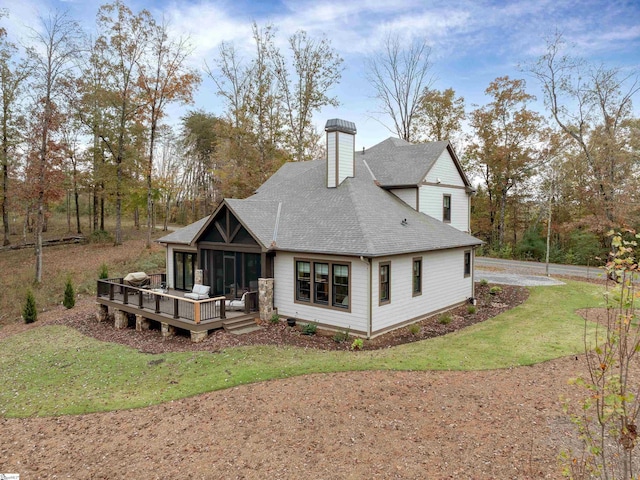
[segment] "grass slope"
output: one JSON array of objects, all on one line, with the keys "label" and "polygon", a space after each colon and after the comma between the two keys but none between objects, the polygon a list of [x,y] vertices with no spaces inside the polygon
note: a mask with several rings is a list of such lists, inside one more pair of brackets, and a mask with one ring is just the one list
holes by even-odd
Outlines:
[{"label": "grass slope", "polygon": [[265,346],[232,348],[220,353],[196,352],[148,355],[120,345],[105,343],[83,336],[73,329],[61,326],[50,326],[33,329],[0,341],[0,384],[5,386],[0,392],[0,414],[9,417],[43,416],[84,413],[141,407],[247,383],[312,373],[380,369],[416,370],[439,369],[463,370],[504,368],[537,363],[583,351],[584,321],[574,313],[575,309],[601,305],[601,288],[586,283],[570,282],[566,286],[532,288],[530,297],[523,305],[487,321],[449,335],[384,350],[355,352],[332,352]]}]

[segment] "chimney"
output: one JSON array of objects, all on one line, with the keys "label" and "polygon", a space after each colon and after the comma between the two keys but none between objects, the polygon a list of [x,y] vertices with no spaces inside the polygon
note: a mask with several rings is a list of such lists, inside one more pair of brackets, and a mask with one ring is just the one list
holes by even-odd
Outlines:
[{"label": "chimney", "polygon": [[340,119],[329,119],[325,125],[327,158],[327,188],[334,188],[340,185],[344,179],[355,176],[355,140],[356,128],[355,123]]}]

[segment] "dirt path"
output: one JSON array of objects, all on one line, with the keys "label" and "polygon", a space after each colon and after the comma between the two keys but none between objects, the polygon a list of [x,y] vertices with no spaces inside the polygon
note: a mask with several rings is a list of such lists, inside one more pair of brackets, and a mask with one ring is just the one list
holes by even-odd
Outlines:
[{"label": "dirt path", "polygon": [[567,387],[567,378],[576,374],[583,362],[573,357],[525,368],[479,372],[374,372],[313,375],[244,386],[143,409],[58,418],[0,419],[0,472],[20,472],[21,479],[86,478],[204,478],[227,479],[303,478],[326,479],[365,478],[435,479],[446,478],[492,479],[559,478],[557,456],[570,427],[557,398],[574,393],[573,387]]}]

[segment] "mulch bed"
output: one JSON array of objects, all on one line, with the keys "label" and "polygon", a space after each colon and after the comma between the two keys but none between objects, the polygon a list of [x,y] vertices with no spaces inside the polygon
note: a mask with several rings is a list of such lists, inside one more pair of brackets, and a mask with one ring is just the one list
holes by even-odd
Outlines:
[{"label": "mulch bed", "polygon": [[[187,351],[220,351],[230,347],[253,345],[284,345],[325,350],[350,350],[354,336],[342,341],[336,341],[334,332],[320,332],[315,335],[303,335],[299,324],[294,328],[288,326],[284,320],[276,324],[265,322],[260,330],[240,335],[231,334],[221,329],[212,332],[202,343],[192,343],[188,332],[179,332],[176,336],[163,339],[160,332],[154,329],[140,332],[130,329],[116,330],[111,322],[98,322],[95,318],[95,304],[89,297],[79,302],[73,310],[68,311],[61,307],[42,315],[44,319],[41,323],[66,325],[76,329],[82,333],[100,340],[127,345],[142,352],[155,354],[168,352]],[[528,297],[529,291],[523,287],[500,285],[501,291],[494,295],[489,293],[491,285],[476,283],[476,304],[474,313],[469,309],[470,305],[464,305],[439,315],[433,316],[417,323],[412,332],[408,326],[397,329],[364,342],[364,350],[381,349],[447,334],[495,316],[524,302]],[[0,331],[0,338],[17,328],[6,327]],[[20,331],[27,326],[17,327]]]}]

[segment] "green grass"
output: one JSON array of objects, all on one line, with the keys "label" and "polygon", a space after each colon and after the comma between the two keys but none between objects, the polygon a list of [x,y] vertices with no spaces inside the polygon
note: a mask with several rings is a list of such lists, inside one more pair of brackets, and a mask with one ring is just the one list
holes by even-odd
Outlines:
[{"label": "green grass", "polygon": [[141,407],[243,384],[310,373],[382,369],[405,370],[462,370],[493,369],[532,364],[583,351],[584,321],[573,312],[578,308],[601,305],[600,288],[585,283],[569,282],[566,286],[532,288],[529,300],[523,305],[492,319],[446,336],[376,351],[360,352],[307,350],[266,346],[232,348],[220,353],[196,352],[149,355],[124,346],[102,342],[84,336],[69,327],[50,326],[33,329],[0,342],[0,410],[0,415],[15,417],[73,414]]}]

